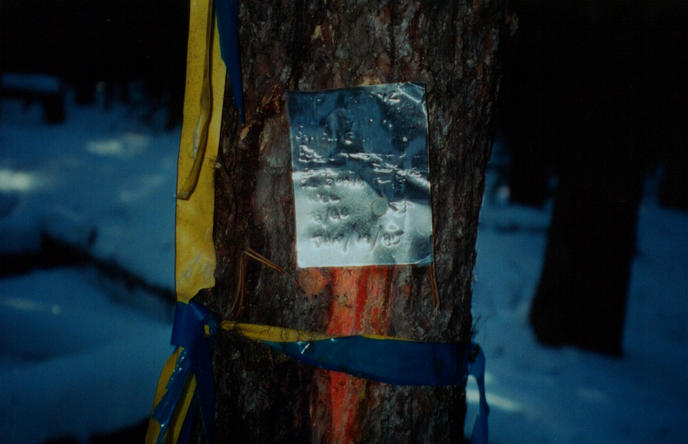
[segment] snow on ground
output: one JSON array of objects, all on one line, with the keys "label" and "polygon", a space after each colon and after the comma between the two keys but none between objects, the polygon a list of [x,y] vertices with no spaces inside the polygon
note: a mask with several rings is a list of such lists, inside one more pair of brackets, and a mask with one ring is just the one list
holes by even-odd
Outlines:
[{"label": "snow on ground", "polygon": [[143,419],[149,414],[159,373],[172,350],[169,344],[170,324],[144,315],[113,301],[99,284],[97,273],[88,269],[58,268],[0,280],[0,412],[0,428],[5,443],[37,443],[60,436],[70,436],[83,441],[91,435],[129,426]]},{"label": "snow on ground", "polygon": [[[0,280],[0,402],[2,442],[10,443],[40,443],[47,439],[68,436],[84,441],[90,436],[133,425],[149,415],[160,370],[170,353],[171,307],[157,296],[140,289],[131,289],[88,268],[56,268]],[[173,289],[174,193],[178,132],[154,131],[142,123],[134,109],[118,105],[107,111],[101,106],[75,107],[68,100],[67,121],[64,125],[44,125],[38,103],[27,107],[17,100],[2,100],[0,111],[0,253],[40,250],[40,233],[87,248],[95,257],[113,261],[152,284],[169,289]]]},{"label": "snow on ground", "polygon": [[40,233],[46,233],[65,241],[87,247],[99,258],[117,262],[153,284],[169,289],[173,289],[174,247],[174,219],[176,164],[179,131],[153,131],[141,122],[131,107],[115,106],[109,111],[99,107],[69,107],[65,125],[42,125],[40,108],[37,103],[25,110],[20,100],[3,100],[0,121],[0,253],[40,249]]},{"label": "snow on ground", "polygon": [[[640,210],[638,254],[634,263],[628,308],[624,359],[612,359],[570,348],[552,349],[538,346],[527,324],[527,312],[541,268],[550,211],[507,205],[496,175],[491,170],[479,229],[473,310],[478,330],[477,339],[486,352],[490,435],[491,443],[609,443],[684,442],[688,432],[688,305],[687,300],[688,214],[660,208],[649,193]],[[134,117],[130,108],[75,107],[68,104],[66,125],[50,126],[41,123],[40,110],[5,99],[0,113],[0,251],[37,250],[40,232],[89,247],[96,256],[114,261],[154,283],[172,289],[175,161],[178,133],[153,132]],[[50,437],[71,435],[79,438],[133,424],[148,415],[158,374],[169,351],[170,325],[135,309],[122,290],[105,285],[94,270],[61,268],[0,280],[0,410],[4,412],[0,425],[5,442],[36,443]],[[466,429],[470,429],[477,407],[477,390],[472,381],[468,387],[469,412]]]},{"label": "snow on ground", "polygon": [[[486,356],[487,399],[491,409],[489,420],[490,443],[684,443],[688,432],[688,277],[684,267],[688,260],[688,214],[659,207],[651,194],[647,195],[640,209],[638,235],[638,254],[634,262],[629,295],[623,358],[615,359],[570,348],[546,348],[538,345],[527,323],[528,309],[538,281],[546,244],[546,230],[549,223],[550,207],[539,210],[500,203],[498,192],[487,194],[481,215],[475,272],[473,310],[478,332],[476,340],[483,346]],[[471,382],[467,393],[471,415],[476,415],[478,397],[477,387]]]}]

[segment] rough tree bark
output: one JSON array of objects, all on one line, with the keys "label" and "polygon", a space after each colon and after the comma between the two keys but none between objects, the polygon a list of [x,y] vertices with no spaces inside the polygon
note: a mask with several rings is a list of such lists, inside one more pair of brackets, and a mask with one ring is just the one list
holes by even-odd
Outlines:
[{"label": "rough tree bark", "polygon": [[[245,2],[240,7],[240,38],[246,123],[240,125],[228,90],[216,174],[216,202],[214,236],[217,254],[216,286],[205,302],[223,316],[245,322],[274,325],[335,334],[385,334],[425,341],[469,341],[471,337],[471,283],[478,218],[484,184],[484,170],[489,157],[498,80],[497,52],[505,18],[502,1],[450,2],[420,1],[399,3],[391,1],[354,2],[309,0]],[[411,266],[296,269],[294,211],[289,138],[284,95],[287,90],[314,90],[412,80],[426,85],[429,127],[428,142],[434,225],[434,250],[441,305],[433,306],[428,268]],[[217,338],[214,360],[217,401],[218,442],[456,442],[462,440],[465,406],[464,387],[405,387],[374,382],[305,366],[266,347],[226,333]],[[242,250],[251,247],[292,273],[296,280],[253,261],[247,267],[244,307],[237,313],[230,314]]]}]

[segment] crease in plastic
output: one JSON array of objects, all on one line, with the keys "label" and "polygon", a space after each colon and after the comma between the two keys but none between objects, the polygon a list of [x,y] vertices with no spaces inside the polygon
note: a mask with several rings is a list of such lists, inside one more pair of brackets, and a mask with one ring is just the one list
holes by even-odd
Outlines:
[{"label": "crease in plastic", "polygon": [[432,217],[430,205],[429,165],[427,147],[427,116],[424,85],[407,82],[309,92],[287,92],[286,98],[289,120],[295,209],[297,262],[299,267],[334,267],[405,264],[429,265],[432,261]]}]

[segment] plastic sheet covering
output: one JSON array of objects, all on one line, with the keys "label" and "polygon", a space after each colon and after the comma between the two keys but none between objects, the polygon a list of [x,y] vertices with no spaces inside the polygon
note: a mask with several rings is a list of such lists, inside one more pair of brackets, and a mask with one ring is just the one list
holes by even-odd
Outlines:
[{"label": "plastic sheet covering", "polygon": [[427,117],[424,86],[416,83],[396,83],[314,92],[288,92],[287,99],[290,127],[297,238],[296,243],[298,267],[309,267],[414,264],[426,265],[432,262],[432,219],[430,205],[429,167],[427,149]]}]

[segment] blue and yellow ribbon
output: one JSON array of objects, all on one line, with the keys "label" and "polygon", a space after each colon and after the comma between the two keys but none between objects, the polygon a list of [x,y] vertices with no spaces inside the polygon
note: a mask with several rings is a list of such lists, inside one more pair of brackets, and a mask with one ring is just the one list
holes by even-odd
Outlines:
[{"label": "blue and yellow ribbon", "polygon": [[343,372],[363,378],[398,385],[427,385],[434,386],[457,385],[465,380],[465,371],[460,364],[465,361],[464,356],[469,352],[468,347],[447,343],[425,343],[393,338],[384,338],[359,335],[360,336],[333,337],[319,340],[283,342],[260,340],[265,344],[303,362],[324,369]]},{"label": "blue and yellow ribbon", "polygon": [[209,311],[194,302],[185,303],[178,302],[176,308],[172,338],[172,342],[177,348],[164,367],[158,384],[154,405],[146,435],[146,444],[153,444],[185,442],[181,437],[189,432],[189,418],[188,411],[194,399],[199,403],[206,439],[209,444],[213,442],[214,428],[215,400],[211,362],[212,339],[218,327]]},{"label": "blue and yellow ribbon", "polygon": [[472,444],[485,444],[487,440],[487,415],[489,411],[486,401],[484,383],[484,357],[478,345],[422,342],[384,336],[364,335],[338,337],[279,327],[223,321],[218,325],[209,311],[192,301],[177,304],[172,343],[178,347],[163,371],[158,387],[158,392],[146,439],[147,444],[170,442],[184,442],[185,432],[188,428],[188,411],[193,399],[197,399],[200,406],[207,442],[212,442],[214,423],[214,393],[211,360],[212,337],[219,329],[237,332],[248,339],[260,342],[310,365],[329,370],[342,372],[368,379],[398,385],[435,386],[464,385],[469,375],[475,376],[480,392],[479,414],[473,427]]},{"label": "blue and yellow ribbon", "polygon": [[488,407],[485,399],[484,376],[484,355],[476,344],[427,343],[383,336],[358,336],[336,337],[286,328],[224,321],[218,324],[210,312],[191,300],[200,289],[214,287],[215,254],[212,238],[214,191],[213,177],[218,147],[224,94],[225,76],[229,76],[240,118],[244,120],[237,26],[238,0],[219,0],[213,9],[212,0],[191,0],[184,120],[179,154],[176,219],[176,284],[177,302],[172,342],[177,347],[161,371],[145,442],[151,444],[187,442],[190,435],[190,409],[199,407],[207,443],[214,441],[215,397],[211,362],[213,337],[220,329],[234,331],[249,339],[261,342],[305,363],[325,369],[392,384],[441,386],[465,384],[469,375],[475,376],[480,392],[480,407],[472,435],[471,444],[486,444]]}]

